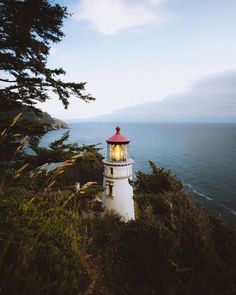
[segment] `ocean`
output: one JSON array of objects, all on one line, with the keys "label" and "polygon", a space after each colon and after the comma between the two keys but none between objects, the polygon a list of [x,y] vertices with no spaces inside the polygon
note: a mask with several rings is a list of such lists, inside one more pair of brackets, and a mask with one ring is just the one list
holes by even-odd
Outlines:
[{"label": "ocean", "polygon": [[[209,123],[205,124],[189,123],[120,123],[121,133],[130,139],[130,155],[134,160],[134,171],[140,170],[149,171],[149,160],[156,162],[159,167],[163,167],[170,170],[183,182],[184,188],[189,194],[193,200],[201,205],[214,215],[219,216],[228,222],[236,224],[236,124],[225,124]],[[105,139],[114,134],[116,125],[115,123],[76,123],[74,122],[70,124],[70,142],[76,142],[79,144],[100,144],[102,149],[101,151],[105,156],[106,148]],[[49,132],[42,138],[42,145],[47,146],[50,142],[59,138],[66,131],[61,129]]]}]

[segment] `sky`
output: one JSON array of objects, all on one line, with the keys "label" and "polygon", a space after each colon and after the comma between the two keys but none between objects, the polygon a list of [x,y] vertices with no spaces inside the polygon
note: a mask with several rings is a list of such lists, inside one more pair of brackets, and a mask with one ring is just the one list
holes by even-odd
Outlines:
[{"label": "sky", "polygon": [[[96,98],[96,102],[86,103],[76,98],[71,97],[69,109],[65,110],[60,102],[55,98],[40,106],[53,116],[64,120],[93,118],[99,116],[117,114],[117,110],[129,108],[136,105],[149,104],[165,101],[171,96],[186,99],[186,92],[189,100],[205,92],[201,99],[202,104],[197,107],[204,109],[204,100],[206,96],[206,84],[204,80],[209,81],[209,77],[218,77],[214,83],[207,84],[212,90],[216,87],[221,94],[222,105],[227,104],[229,100],[224,98],[229,92],[225,86],[228,80],[235,78],[236,66],[236,0],[88,0],[59,0],[60,4],[67,6],[72,16],[65,21],[64,32],[66,36],[60,43],[52,46],[48,64],[53,67],[63,67],[67,73],[65,81],[87,82],[87,92],[91,94]],[[232,103],[236,106],[236,97],[235,99]],[[209,91],[213,95],[216,91]],[[121,111],[119,116],[123,117]],[[201,81],[198,88],[198,81]]]},{"label": "sky", "polygon": [[190,88],[177,94],[170,95],[159,101],[144,102],[140,104],[122,108],[115,111],[109,114],[87,119],[91,121],[106,121],[119,123],[122,116],[122,121],[131,122],[219,122],[236,123],[236,71],[226,71],[215,74],[211,74],[194,82]]}]

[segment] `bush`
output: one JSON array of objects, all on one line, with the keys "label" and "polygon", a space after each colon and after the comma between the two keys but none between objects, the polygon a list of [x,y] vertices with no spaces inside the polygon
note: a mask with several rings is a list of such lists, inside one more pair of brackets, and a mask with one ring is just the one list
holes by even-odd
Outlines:
[{"label": "bush", "polygon": [[182,189],[182,185],[181,181],[178,180],[172,175],[170,170],[166,170],[162,168],[158,168],[156,164],[154,162],[150,161],[151,173],[145,173],[141,171],[137,171],[136,174],[136,180],[133,184],[136,192],[147,193],[156,193],[154,194],[162,193],[168,191],[173,191]]},{"label": "bush", "polygon": [[155,226],[152,226],[140,220],[126,223],[122,222],[116,217],[107,216],[100,220],[93,221],[88,220],[86,224],[87,234],[89,238],[87,240],[87,246],[91,254],[95,255],[98,259],[100,263],[100,268],[103,270],[106,284],[113,290],[114,294],[120,295],[133,294],[169,294],[171,288],[172,288],[175,277],[171,264],[166,259],[160,249],[160,233]]},{"label": "bush", "polygon": [[0,281],[2,294],[82,294],[89,282],[88,275],[81,265],[79,256],[78,241],[78,234],[77,230],[78,216],[72,212],[65,210],[52,201],[35,196],[30,198],[26,196],[26,193],[18,190],[6,190],[0,193],[0,230],[1,234],[0,243]]},{"label": "bush", "polygon": [[87,250],[99,260],[101,270],[103,269],[106,282],[116,295],[173,294],[177,295],[188,294],[194,295],[211,294],[234,294],[236,290],[236,232],[221,221],[208,216],[201,208],[194,204],[182,189],[181,183],[170,173],[156,167],[152,162],[152,173],[148,174],[138,172],[137,179],[134,183],[136,208],[136,220],[125,223],[116,216],[109,215],[100,220],[86,220],[80,227],[82,237]]},{"label": "bush", "polygon": [[75,163],[71,166],[67,167],[65,171],[61,176],[57,177],[56,185],[60,187],[63,186],[61,187],[68,185],[73,185],[77,182],[84,184],[91,181],[96,182],[99,184],[102,184],[103,176],[103,172],[102,155],[97,151],[86,151],[82,156],[76,159]]}]

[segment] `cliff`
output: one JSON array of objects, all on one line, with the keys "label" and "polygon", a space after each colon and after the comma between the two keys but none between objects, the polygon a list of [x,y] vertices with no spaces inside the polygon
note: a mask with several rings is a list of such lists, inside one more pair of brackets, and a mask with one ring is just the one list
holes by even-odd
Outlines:
[{"label": "cliff", "polygon": [[2,129],[9,126],[10,123],[14,117],[20,113],[22,113],[22,114],[15,128],[17,132],[19,132],[23,131],[24,134],[39,134],[44,133],[51,130],[55,130],[61,128],[69,128],[68,124],[61,120],[54,118],[46,112],[42,112],[38,114],[31,109],[23,106],[21,107],[13,110],[5,111],[4,112],[0,111],[0,129]]}]

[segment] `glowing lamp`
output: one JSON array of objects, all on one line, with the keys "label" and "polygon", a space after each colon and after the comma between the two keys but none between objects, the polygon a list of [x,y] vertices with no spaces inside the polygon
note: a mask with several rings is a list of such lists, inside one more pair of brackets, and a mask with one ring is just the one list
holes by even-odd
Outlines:
[{"label": "glowing lamp", "polygon": [[111,137],[106,140],[108,145],[107,151],[108,151],[107,157],[108,161],[113,162],[123,162],[127,160],[128,156],[128,145],[130,141],[120,133],[120,128],[118,125],[116,128],[116,133]]},{"label": "glowing lamp", "polygon": [[114,159],[116,161],[122,161],[120,160],[124,159],[124,148],[120,145],[119,144],[115,145],[112,149],[111,153],[112,155],[112,159]]}]

